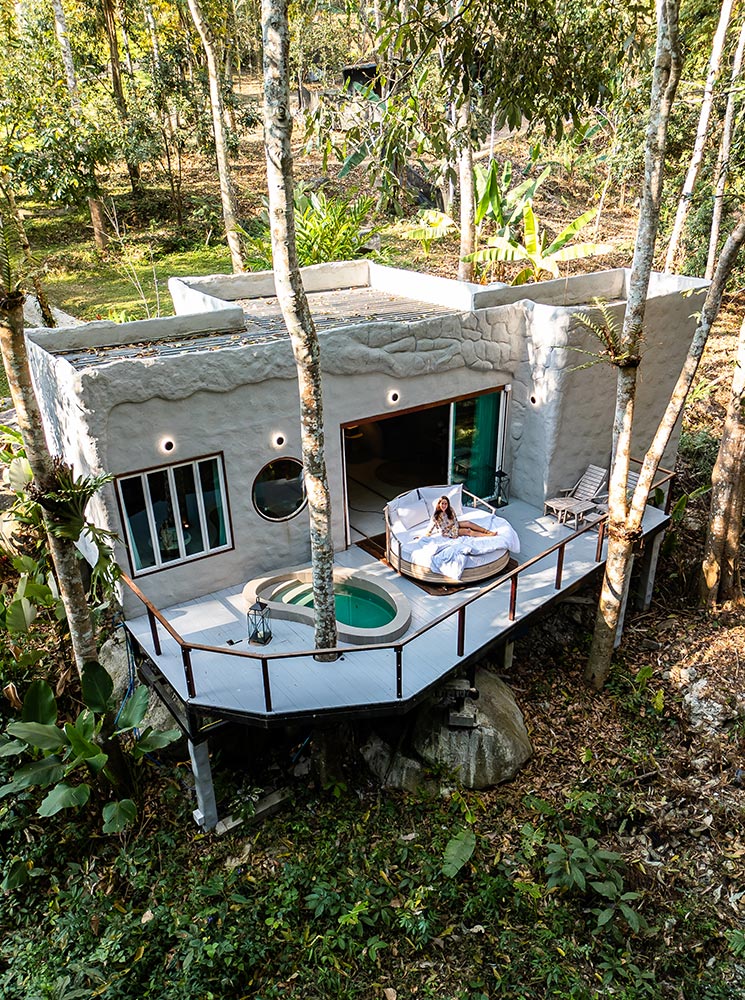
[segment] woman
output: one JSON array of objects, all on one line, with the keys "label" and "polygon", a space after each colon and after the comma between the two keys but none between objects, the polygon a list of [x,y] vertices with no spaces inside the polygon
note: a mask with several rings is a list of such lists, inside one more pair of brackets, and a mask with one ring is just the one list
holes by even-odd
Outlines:
[{"label": "woman", "polygon": [[464,536],[495,536],[497,532],[489,530],[469,521],[459,522],[451,506],[447,496],[441,496],[436,503],[434,512],[424,536],[440,536],[453,539]]}]

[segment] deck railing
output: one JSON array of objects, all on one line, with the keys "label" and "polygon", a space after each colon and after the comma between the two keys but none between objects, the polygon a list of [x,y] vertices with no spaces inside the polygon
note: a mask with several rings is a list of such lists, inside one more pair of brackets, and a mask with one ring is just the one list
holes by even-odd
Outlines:
[{"label": "deck railing", "polygon": [[[457,616],[457,630],[456,647],[458,657],[464,656],[466,637],[466,609],[497,589],[509,583],[510,589],[508,617],[510,622],[516,621],[519,577],[538,563],[557,553],[554,589],[561,590],[566,547],[588,532],[597,530],[598,536],[595,548],[595,563],[601,563],[608,516],[606,514],[585,523],[571,534],[527,561],[514,568],[401,640],[392,642],[275,653],[247,651],[189,642],[180,635],[127,574],[121,573],[121,580],[143,604],[147,613],[155,654],[162,655],[158,624],[162,626],[180,647],[188,695],[192,700],[197,694],[191,658],[191,652],[204,652],[242,658],[260,662],[265,709],[268,714],[273,711],[269,663],[274,661],[306,657],[331,658],[391,649],[395,655],[395,683],[397,700],[403,699],[403,649],[447,620]],[[660,468],[662,475],[652,486],[649,494],[670,482],[676,473]],[[669,512],[669,489],[665,511]]]}]

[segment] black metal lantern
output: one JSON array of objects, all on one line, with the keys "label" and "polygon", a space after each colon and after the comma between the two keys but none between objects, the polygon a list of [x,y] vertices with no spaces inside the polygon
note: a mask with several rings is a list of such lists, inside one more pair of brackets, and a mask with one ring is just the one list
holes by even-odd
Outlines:
[{"label": "black metal lantern", "polygon": [[269,605],[257,598],[256,602],[250,607],[247,614],[248,632],[249,643],[264,645],[270,642],[272,635],[270,624],[270,610]]},{"label": "black metal lantern", "polygon": [[501,469],[496,472],[495,481],[495,502],[497,507],[501,507],[507,505],[509,501],[510,489],[510,476]]}]

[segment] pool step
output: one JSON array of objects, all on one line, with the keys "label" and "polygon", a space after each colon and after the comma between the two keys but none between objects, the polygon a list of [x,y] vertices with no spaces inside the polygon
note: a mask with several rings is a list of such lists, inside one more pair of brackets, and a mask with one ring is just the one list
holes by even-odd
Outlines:
[{"label": "pool step", "polygon": [[308,583],[297,583],[293,586],[291,584],[287,589],[283,591],[280,599],[284,603],[298,606],[302,606],[311,602],[313,598],[312,589]]}]

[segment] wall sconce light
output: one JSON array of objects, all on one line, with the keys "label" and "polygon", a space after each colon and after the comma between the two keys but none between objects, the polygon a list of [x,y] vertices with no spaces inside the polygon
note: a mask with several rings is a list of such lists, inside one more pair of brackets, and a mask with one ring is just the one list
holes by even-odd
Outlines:
[{"label": "wall sconce light", "polygon": [[169,454],[173,452],[176,446],[174,441],[172,438],[164,437],[159,442],[158,446],[160,451],[165,454]]},{"label": "wall sconce light", "polygon": [[389,405],[395,405],[399,403],[400,399],[400,393],[398,389],[391,389],[387,394],[387,401]]},{"label": "wall sconce light", "polygon": [[277,432],[272,435],[271,440],[272,447],[276,449],[281,449],[285,445],[286,441],[286,437],[284,433],[280,432]]}]

